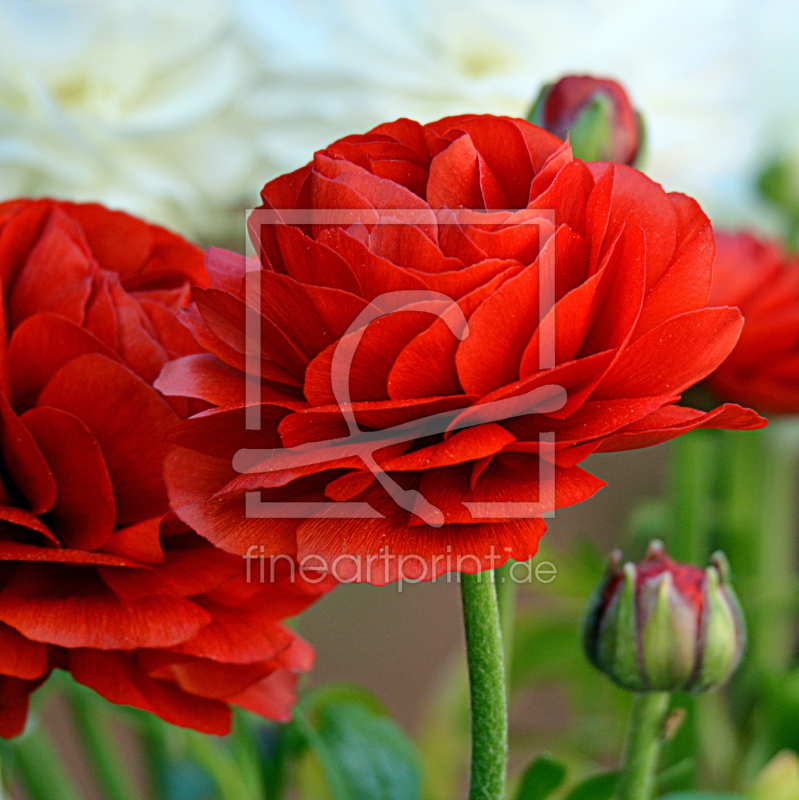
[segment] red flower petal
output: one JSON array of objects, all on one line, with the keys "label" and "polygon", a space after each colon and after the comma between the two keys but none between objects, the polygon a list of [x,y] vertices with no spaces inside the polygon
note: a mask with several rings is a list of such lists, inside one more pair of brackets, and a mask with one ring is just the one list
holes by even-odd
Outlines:
[{"label": "red flower petal", "polygon": [[476,209],[486,207],[480,185],[480,169],[478,153],[469,135],[462,135],[445,150],[434,157],[431,162],[427,187],[427,201],[433,209],[443,207]]},{"label": "red flower petal", "polygon": [[16,487],[27,501],[33,514],[41,514],[52,508],[56,498],[56,484],[54,476],[31,433],[12,410],[5,396],[0,392],[0,448],[2,452],[4,467]]},{"label": "red flower petal", "polygon": [[58,487],[56,501],[49,513],[49,523],[65,546],[83,550],[93,550],[103,545],[113,533],[117,517],[114,488],[99,444],[87,427],[76,416],[54,408],[40,407],[25,413],[21,419],[34,436],[54,475]]},{"label": "red flower petal", "polygon": [[122,653],[78,649],[68,652],[69,668],[75,680],[93,689],[108,700],[118,704],[133,706],[154,713],[170,723],[217,735],[224,735],[229,732],[231,721],[230,712],[224,703],[195,696],[183,691],[173,683],[152,678],[137,665],[133,657]]},{"label": "red flower petal", "polygon": [[[460,340],[454,335],[444,319],[436,319],[431,326],[411,340],[396,358],[388,377],[387,384],[389,396],[393,399],[420,398],[451,395],[464,393],[457,374],[456,355]],[[520,265],[504,272],[460,299],[458,304],[468,320],[481,303],[494,292],[507,280],[522,270]],[[429,370],[429,363],[437,364],[437,370]]]},{"label": "red flower petal", "polygon": [[62,211],[56,208],[52,212],[38,241],[29,254],[25,267],[15,282],[6,302],[9,325],[12,329],[27,317],[41,311],[52,311],[68,318],[79,324],[83,322],[84,309],[91,293],[92,277],[96,270],[80,227]]},{"label": "red flower petal", "polygon": [[74,358],[91,353],[98,353],[118,362],[119,356],[84,328],[62,316],[46,312],[33,315],[22,322],[14,332],[9,345],[8,356],[8,367],[12,389],[11,402],[15,408],[23,410],[34,406],[41,390],[58,369]]},{"label": "red flower petal", "polygon": [[515,436],[501,426],[493,423],[488,423],[459,431],[441,442],[392,459],[380,465],[387,471],[411,471],[428,470],[463,463],[496,454],[515,441]]},{"label": "red flower petal", "polygon": [[623,346],[629,341],[641,312],[645,294],[647,254],[645,233],[639,226],[623,229],[599,270],[602,274],[594,300],[594,322],[586,338],[580,354],[585,355]]},{"label": "red flower petal", "polygon": [[[357,423],[363,428],[382,429],[400,425],[418,419],[470,405],[475,398],[468,395],[357,403],[353,403],[351,409]],[[284,447],[291,447],[325,438],[334,431],[340,431],[339,435],[347,436],[347,429],[340,428],[344,419],[341,409],[337,406],[322,406],[296,412],[282,419],[279,427]]]},{"label": "red flower petal", "polygon": [[[172,680],[182,689],[192,695],[224,701],[230,696],[245,690],[262,679],[273,671],[273,666],[268,662],[241,664],[220,663],[211,660],[188,658],[184,656],[182,660],[172,664],[167,664],[154,668],[147,667],[147,672],[151,677]],[[144,666],[149,659],[140,657],[139,661]]]},{"label": "red flower petal", "polygon": [[225,364],[213,355],[207,353],[186,356],[167,362],[153,387],[166,396],[190,397],[204,400],[216,406],[240,405],[244,402],[245,382],[241,373]]},{"label": "red flower petal", "polygon": [[[410,290],[422,290],[426,288],[424,281],[387,260],[371,252],[362,242],[339,229],[331,229],[323,232],[319,238],[343,257],[357,277],[362,289],[362,297],[370,301],[383,294],[390,292]],[[350,322],[355,319],[360,310],[351,317]],[[340,331],[343,333],[347,325]]]},{"label": "red flower petal", "polygon": [[292,709],[297,700],[295,692],[297,677],[286,670],[277,670],[269,676],[239,694],[229,697],[228,701],[252,712],[279,722],[290,722],[292,715]]},{"label": "red flower petal", "polygon": [[[231,467],[230,459],[220,459],[177,447],[170,452],[165,462],[165,474],[169,483],[173,510],[187,524],[214,544],[230,552],[254,555],[293,555],[296,548],[294,532],[296,519],[263,519],[246,517],[243,493],[215,496],[216,492],[238,475]],[[309,499],[302,486],[297,497],[281,488],[281,499],[288,501]],[[309,498],[320,502],[325,499],[320,491],[319,496]],[[263,544],[264,551],[257,550]]]},{"label": "red flower petal", "polygon": [[457,127],[467,132],[476,149],[488,167],[505,197],[504,208],[522,208],[526,206],[528,198],[528,188],[533,177],[534,169],[527,143],[517,121],[503,118],[491,118],[484,116],[479,116],[469,120],[462,120]]},{"label": "red flower petal", "polygon": [[[0,520],[37,532],[54,545],[60,545],[59,540],[39,517],[26,510],[14,506],[4,505],[0,505]],[[11,532],[18,532],[12,528]]]},{"label": "red flower petal", "polygon": [[711,271],[715,249],[713,233],[710,222],[697,203],[684,195],[673,193],[669,195],[678,215],[677,242],[672,262],[668,269],[648,293],[636,329],[636,338],[666,320],[686,312],[702,308],[707,305],[712,275]]},{"label": "red flower petal", "polygon": [[[432,529],[425,525],[408,527],[408,512],[400,509],[381,487],[375,485],[358,497],[359,501],[368,503],[384,517],[373,519],[306,519],[300,521],[297,529],[298,561],[317,564],[320,557],[333,571],[333,576],[342,581],[364,581],[377,585],[383,585],[403,577],[412,580],[430,580],[444,573],[453,571],[473,573],[498,566],[508,558],[527,560],[535,554],[538,541],[546,529],[543,519],[510,520],[501,525],[487,524],[453,525],[443,529]],[[347,541],[346,552],[342,551],[341,541]]]},{"label": "red flower petal", "polygon": [[[517,276],[509,279],[485,300],[469,318],[469,334],[458,347],[456,362],[460,381],[467,393],[483,395],[519,379],[522,358],[542,316],[539,306],[539,288],[549,277],[539,272],[554,261],[555,265],[586,257],[581,239],[563,227],[546,242],[539,258]],[[486,352],[493,353],[493,358],[486,359]],[[497,342],[502,342],[502,347],[497,349]]]},{"label": "red flower petal", "polygon": [[147,597],[164,596],[185,598],[203,594],[219,587],[243,573],[244,565],[240,558],[218,550],[192,533],[186,541],[177,545],[171,541],[162,562],[146,570],[135,570],[120,568],[100,567],[99,572],[105,582],[119,598],[125,601],[132,601]]},{"label": "red flower petal", "polygon": [[[466,524],[493,522],[506,522],[511,512],[504,516],[500,507],[491,519],[475,517],[465,503],[520,503],[541,504],[547,506],[544,510],[553,510],[578,503],[589,498],[605,485],[604,481],[577,467],[566,470],[556,466],[554,488],[541,485],[539,474],[539,460],[527,454],[507,453],[494,457],[473,488],[469,465],[464,465],[424,471],[419,491],[426,500],[444,513],[447,524],[457,523]],[[424,525],[418,517],[412,516],[409,525],[414,526]],[[542,516],[542,512],[538,511],[530,517]],[[547,498],[547,491],[551,492],[551,498]]]},{"label": "red flower petal", "polygon": [[153,389],[124,367],[100,355],[86,355],[72,361],[57,372],[40,395],[39,406],[51,406],[71,413],[85,424],[100,443],[114,488],[119,524],[132,524],[164,513],[168,507],[161,472],[161,464],[166,445],[166,433],[178,422],[177,417]]},{"label": "red flower petal", "polygon": [[[197,603],[208,611],[213,621],[201,630],[195,637],[173,648],[175,652],[231,663],[242,664],[272,660],[292,642],[293,634],[280,624],[273,608],[268,603],[258,608],[255,604],[239,609],[226,607],[198,597]],[[230,556],[238,561],[242,560],[240,556]]]},{"label": "red flower petal", "polygon": [[70,648],[83,647],[103,649],[132,649],[140,647],[167,647],[189,639],[211,620],[210,616],[193,602],[182,597],[144,598],[128,602],[120,601],[96,576],[82,568],[69,569],[65,566],[52,564],[25,564],[18,567],[0,595],[0,619],[33,640]]},{"label": "red flower petal", "polygon": [[623,352],[593,393],[594,399],[607,399],[624,394],[630,397],[663,394],[677,394],[705,377],[717,367],[732,350],[739,337],[743,322],[739,310],[731,308],[708,308],[686,313],[665,322],[642,336]]},{"label": "red flower petal", "polygon": [[276,227],[276,252],[281,260],[278,264],[282,269],[276,270],[286,274],[295,280],[305,284],[341,290],[357,296],[361,296],[361,288],[359,282],[345,260],[329,247],[313,240],[294,227],[281,224]]},{"label": "red flower petal", "polygon": [[49,665],[47,644],[31,641],[14,629],[0,622],[0,674],[30,680],[40,678],[48,672]]},{"label": "red flower petal", "polygon": [[[222,345],[235,353],[233,359],[227,357],[225,351],[220,351],[213,341],[201,336],[197,339],[226,363],[238,369],[244,369],[247,350],[246,323],[247,306],[242,299],[214,289],[194,289],[194,298],[203,320],[211,333],[221,341]],[[267,362],[261,366],[262,378],[273,378],[268,368],[271,361],[281,369],[274,378],[300,386],[302,381],[293,376],[302,375],[308,358],[291,338],[268,319],[262,317],[259,321],[261,332],[261,359]],[[253,355],[258,355],[257,342],[252,342]]]},{"label": "red flower petal", "polygon": [[[624,227],[631,228],[637,225],[641,227],[646,236],[647,290],[658,282],[672,259],[677,241],[678,214],[671,199],[661,187],[633,168],[620,164],[607,164],[593,163],[590,168],[597,182],[588,202],[588,220],[594,219],[592,226],[592,246],[599,248],[595,264],[601,257],[605,248],[611,244]],[[610,198],[608,202],[605,186],[607,181],[610,185]]]},{"label": "red flower petal", "polygon": [[160,541],[161,527],[161,518],[157,517],[134,525],[116,530],[103,546],[103,552],[118,555],[130,560],[147,564],[158,564],[164,560],[164,552]]},{"label": "red flower petal", "polygon": [[141,564],[126,557],[108,553],[89,552],[72,549],[64,549],[56,547],[40,547],[12,541],[0,541],[0,561],[11,561],[46,562],[82,565],[104,565],[126,567],[141,567]]},{"label": "red flower petal", "polygon": [[352,357],[347,376],[349,395],[352,401],[380,401],[389,399],[387,384],[389,374],[396,358],[411,340],[431,326],[437,318],[434,314],[446,309],[446,304],[429,302],[430,312],[418,311],[400,311],[378,318],[363,331],[343,338],[328,347],[309,364],[306,372],[304,390],[305,397],[314,406],[338,403],[333,390],[333,380],[340,381],[341,375],[333,375],[333,361],[335,356],[350,353]]},{"label": "red flower petal", "polygon": [[670,406],[654,412],[628,428],[604,440],[596,450],[603,452],[610,452],[651,446],[674,438],[696,428],[721,428],[743,430],[759,429],[765,426],[768,422],[751,410],[742,408],[734,404],[726,404],[706,413],[689,408],[677,406]]},{"label": "red flower petal", "polygon": [[312,358],[327,346],[343,335],[367,304],[365,300],[343,291],[324,287],[303,285],[286,276],[263,271],[261,275],[261,311],[265,318],[272,322],[280,331],[290,331],[292,339],[308,357]]},{"label": "red flower petal", "polygon": [[464,266],[460,260],[446,257],[429,237],[417,226],[406,224],[390,224],[386,221],[381,221],[381,224],[374,226],[369,234],[368,247],[376,255],[392,263],[402,267],[428,273],[457,272]]},{"label": "red flower petal", "polygon": [[[519,444],[511,445],[507,449],[531,452],[539,452],[538,441],[540,433],[547,432],[556,433],[556,445],[557,449],[611,434],[646,417],[651,413],[680,399],[673,396],[660,396],[628,399],[604,400],[600,401],[588,400],[572,414],[563,419],[553,419],[539,415],[508,420],[505,424],[520,440]],[[533,447],[525,447],[529,440]]]},{"label": "red flower petal", "polygon": [[34,680],[24,680],[11,676],[0,676],[0,736],[7,739],[20,735],[24,730],[27,718],[30,694],[44,682],[45,676]]},{"label": "red flower petal", "polygon": [[103,269],[111,270],[119,274],[127,291],[142,290],[153,285],[160,286],[166,281],[175,282],[185,280],[202,284],[207,278],[204,267],[202,251],[180,237],[158,226],[148,224],[123,212],[108,209],[98,204],[59,203],[60,208],[79,223],[93,255]]}]

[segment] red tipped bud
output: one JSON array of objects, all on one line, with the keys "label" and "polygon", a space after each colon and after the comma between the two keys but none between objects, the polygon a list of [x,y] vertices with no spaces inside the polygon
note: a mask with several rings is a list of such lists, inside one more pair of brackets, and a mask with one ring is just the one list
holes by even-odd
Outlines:
[{"label": "red tipped bud", "polygon": [[726,560],[721,553],[714,555],[708,569],[677,563],[667,556],[659,542],[652,542],[643,563],[620,565],[620,557],[614,554],[605,578],[595,594],[587,614],[584,635],[586,652],[591,662],[623,687],[633,691],[663,691],[686,690],[700,692],[716,687],[727,680],[740,662],[745,643],[745,627],[737,599],[730,585]]},{"label": "red tipped bud", "polygon": [[641,121],[623,88],[615,81],[587,76],[567,76],[544,87],[528,117],[530,121],[562,138],[569,136],[574,154],[585,161],[612,161],[632,165],[640,152],[643,137]]}]

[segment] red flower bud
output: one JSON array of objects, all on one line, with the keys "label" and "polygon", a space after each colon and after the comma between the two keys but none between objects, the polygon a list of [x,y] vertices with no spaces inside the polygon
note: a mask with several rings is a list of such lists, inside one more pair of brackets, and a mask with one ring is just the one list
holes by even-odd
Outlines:
[{"label": "red flower bud", "polygon": [[640,152],[642,139],[642,126],[638,115],[621,85],[614,81],[586,76],[566,76],[556,83],[545,86],[527,119],[561,138],[569,137],[575,157],[588,161],[612,161],[632,165]]},{"label": "red flower bud", "polygon": [[620,555],[614,554],[605,579],[598,589],[589,608],[585,625],[585,648],[590,661],[623,687],[633,691],[663,691],[686,690],[700,692],[716,687],[728,679],[740,661],[745,646],[745,627],[737,599],[729,583],[727,562],[721,552],[714,555],[708,569],[677,563],[667,556],[659,542],[652,542],[643,563],[620,565]]}]

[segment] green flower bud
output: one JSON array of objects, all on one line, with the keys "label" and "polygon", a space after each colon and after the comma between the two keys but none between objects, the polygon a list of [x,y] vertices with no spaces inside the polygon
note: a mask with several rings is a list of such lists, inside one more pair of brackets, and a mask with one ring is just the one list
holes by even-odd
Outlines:
[{"label": "green flower bud", "polygon": [[666,691],[683,690],[701,692],[718,686],[727,680],[740,662],[745,645],[745,626],[737,599],[729,583],[729,569],[722,553],[714,554],[707,569],[677,563],[665,554],[662,544],[653,541],[642,564],[621,563],[620,553],[613,554],[606,576],[596,591],[589,606],[584,628],[584,644],[589,660],[624,688],[634,691]]}]

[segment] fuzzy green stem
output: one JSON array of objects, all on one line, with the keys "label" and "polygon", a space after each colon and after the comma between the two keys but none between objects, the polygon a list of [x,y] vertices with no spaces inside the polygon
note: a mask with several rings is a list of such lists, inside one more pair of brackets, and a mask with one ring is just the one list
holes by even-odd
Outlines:
[{"label": "fuzzy green stem", "polygon": [[70,701],[77,730],[93,769],[94,776],[106,800],[132,800],[138,795],[124,769],[121,758],[107,729],[107,720],[100,705],[82,687],[74,686],[70,694]]},{"label": "fuzzy green stem", "polygon": [[488,571],[473,575],[461,574],[461,583],[471,696],[472,742],[471,775],[469,800],[504,800],[507,754],[507,710],[506,687],[503,647],[498,601],[493,572]]},{"label": "fuzzy green stem", "polygon": [[622,775],[618,792],[618,800],[651,800],[654,791],[656,771],[662,742],[663,725],[669,705],[670,696],[668,692],[642,692],[635,695],[626,745]]},{"label": "fuzzy green stem", "polygon": [[706,562],[711,549],[709,539],[712,522],[712,509],[711,494],[714,475],[713,466],[716,443],[712,431],[696,430],[675,440],[672,444],[672,466],[670,480],[672,527],[668,553],[678,562],[701,564]]},{"label": "fuzzy green stem", "polygon": [[509,560],[495,571],[495,580],[503,643],[504,657],[508,688],[510,683],[513,655],[515,626],[516,584],[511,575],[511,567],[516,562]]}]

